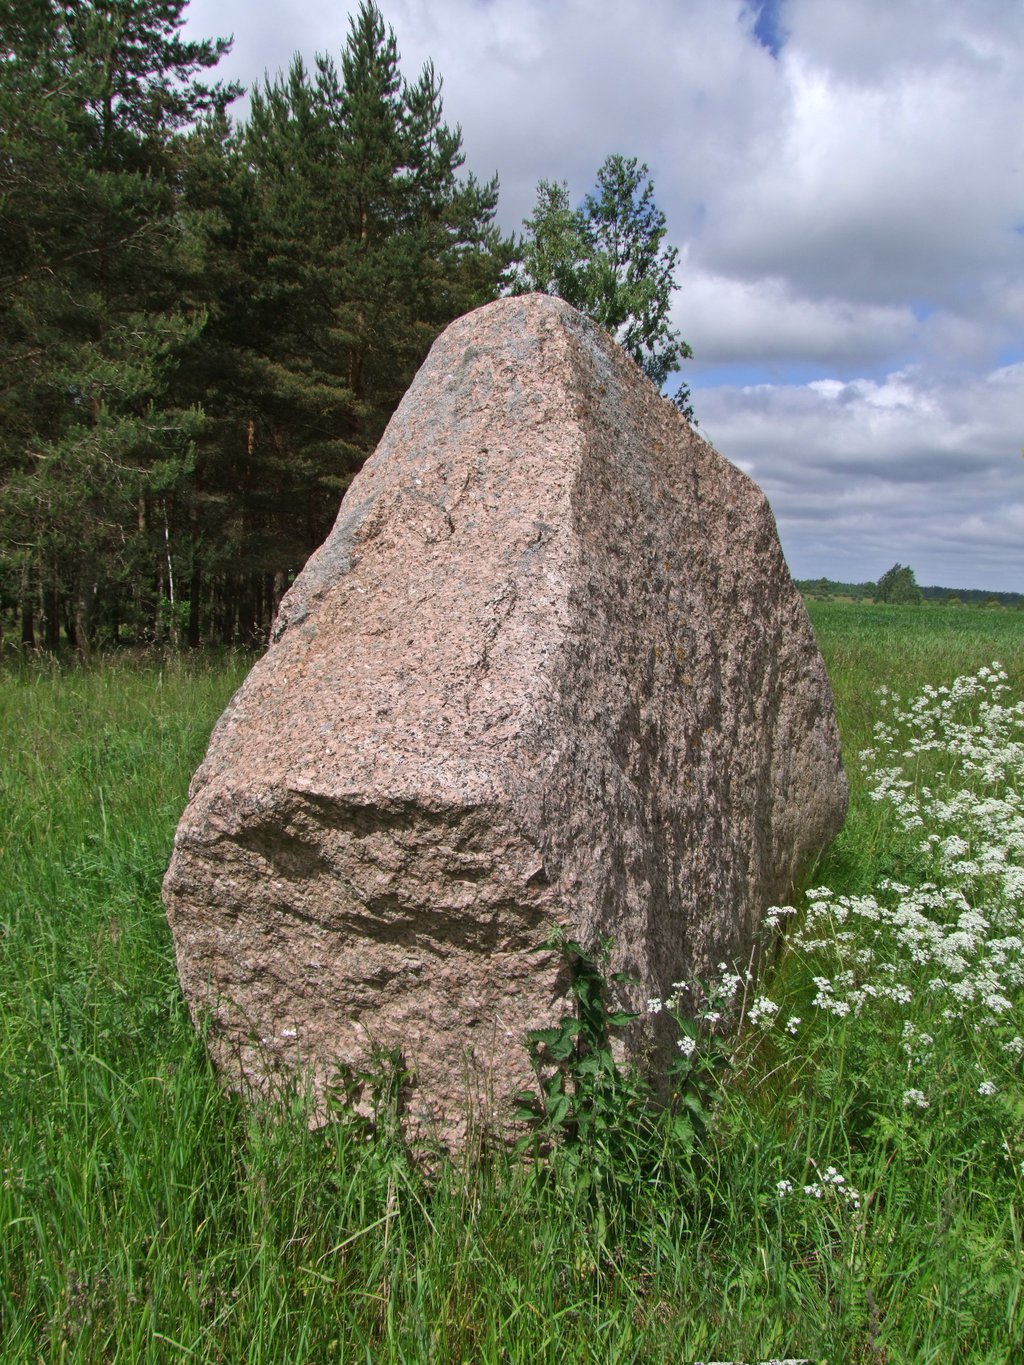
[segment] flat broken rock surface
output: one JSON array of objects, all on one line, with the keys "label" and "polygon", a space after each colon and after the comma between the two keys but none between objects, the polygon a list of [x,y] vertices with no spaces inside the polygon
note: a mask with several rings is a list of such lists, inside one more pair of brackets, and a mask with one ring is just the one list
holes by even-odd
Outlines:
[{"label": "flat broken rock surface", "polygon": [[[458,320],[438,339],[375,452],[346,494],[334,530],[284,598],[271,645],[219,720],[180,824],[164,891],[184,992],[230,1082],[259,1092],[300,1071],[319,1094],[397,1048],[413,1075],[404,1110],[409,1131],[459,1143],[473,1124],[508,1132],[512,1095],[531,1082],[525,1031],[557,1023],[570,1006],[568,969],[559,955],[536,951],[553,922],[590,950],[612,938],[611,970],[630,974],[627,1004],[717,975],[718,962],[747,966],[767,906],[787,897],[798,871],[836,834],[845,813],[846,786],[827,676],[762,492],[699,437],[605,333],[560,300],[537,295],[499,301]],[[644,1018],[628,1034],[626,1049],[641,1062],[665,1046]]]}]

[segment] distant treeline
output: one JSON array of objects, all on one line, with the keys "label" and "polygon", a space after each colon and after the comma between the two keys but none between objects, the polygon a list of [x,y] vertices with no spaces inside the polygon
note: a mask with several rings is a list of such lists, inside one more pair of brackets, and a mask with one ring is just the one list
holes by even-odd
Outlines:
[{"label": "distant treeline", "polygon": [[[1005,607],[1024,608],[1024,594],[1019,593],[934,586],[916,585],[924,601],[969,605],[988,605],[995,604]],[[805,596],[846,598],[858,601],[874,601],[878,596],[878,583],[873,581],[858,583],[847,583],[824,578],[810,580],[796,580],[797,587]]]},{"label": "distant treeline", "polygon": [[356,14],[339,66],[320,56],[310,72],[300,63],[252,91],[248,121],[233,126],[225,110],[238,91],[207,79],[229,43],[182,41],[182,0],[27,0],[0,6],[0,629],[29,648],[137,643],[245,643],[264,639],[282,592],[329,530],[344,491],[377,440],[435,337],[452,319],[500,293],[514,247],[494,226],[498,186],[462,173],[461,132],[443,122],[439,80],[429,65],[413,84],[402,79],[394,36],[368,2]]}]

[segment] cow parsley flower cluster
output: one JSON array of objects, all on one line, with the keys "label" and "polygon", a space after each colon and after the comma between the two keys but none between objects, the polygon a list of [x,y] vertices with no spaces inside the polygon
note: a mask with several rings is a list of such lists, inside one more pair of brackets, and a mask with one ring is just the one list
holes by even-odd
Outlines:
[{"label": "cow parsley flower cluster", "polygon": [[[718,966],[719,976],[703,989],[695,989],[695,985],[680,981],[672,983],[670,993],[663,997],[652,997],[647,1000],[646,1009],[647,1014],[668,1013],[678,1017],[685,1009],[687,1001],[696,995],[701,1004],[693,1022],[702,1031],[712,1030],[721,1020],[737,1011],[737,997],[742,998],[753,977],[752,969],[741,975],[722,962]],[[778,1010],[770,1001],[762,1002],[769,1008]]]},{"label": "cow parsley flower cluster", "polygon": [[[791,939],[792,946],[818,966],[813,1005],[838,1018],[911,1005],[921,992],[943,1019],[1008,1033],[1002,1047],[1016,1051],[1018,1033],[1009,1029],[1024,982],[1024,702],[1009,702],[1006,672],[996,663],[945,687],[926,686],[908,705],[886,690],[880,697],[884,715],[875,728],[875,746],[861,757],[872,766],[869,776],[871,798],[889,807],[902,830],[921,832],[918,850],[924,875],[916,885],[885,879],[873,895],[836,895],[826,886],[809,891],[805,918]],[[932,1036],[907,1025],[902,1045],[907,1058],[920,1060],[932,1047]],[[775,907],[769,921],[777,926],[793,907]],[[927,766],[929,782],[920,780],[921,767]]]},{"label": "cow parsley flower cluster", "polygon": [[[802,1193],[806,1198],[820,1201],[831,1200],[838,1206],[856,1210],[860,1208],[862,1196],[858,1190],[847,1182],[846,1177],[832,1164],[816,1179],[802,1186]],[[779,1198],[784,1199],[794,1191],[795,1187],[790,1179],[781,1179],[776,1184],[775,1189]]]},{"label": "cow parsley flower cluster", "polygon": [[[870,797],[886,815],[886,834],[897,833],[900,876],[877,882],[869,894],[838,894],[825,885],[807,891],[804,911],[785,905],[770,909],[767,922],[784,943],[784,968],[771,979],[771,998],[755,991],[746,1015],[749,1056],[768,1056],[776,1072],[812,1066],[825,1096],[842,1095],[848,1135],[883,1137],[894,1153],[910,1152],[953,1124],[979,1150],[998,1151],[1015,1173],[1024,1173],[1019,1127],[1006,1121],[1020,1109],[1024,1068],[1024,703],[1010,700],[1006,672],[996,663],[945,687],[926,687],[908,703],[884,688],[873,747],[863,754]],[[821,1173],[813,1163],[800,1184],[787,1166],[775,1171],[774,1197],[804,1223],[816,1212],[835,1233],[866,1228],[874,1194],[871,1172],[852,1172],[850,1181],[833,1165]]]},{"label": "cow parsley flower cluster", "polygon": [[753,1026],[767,1027],[774,1023],[780,1008],[778,1004],[764,995],[756,997],[747,1014],[747,1022]]}]

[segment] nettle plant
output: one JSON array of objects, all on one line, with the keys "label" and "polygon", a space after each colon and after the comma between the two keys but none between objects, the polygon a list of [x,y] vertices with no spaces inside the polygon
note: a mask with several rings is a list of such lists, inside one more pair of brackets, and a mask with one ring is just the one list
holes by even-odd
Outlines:
[{"label": "nettle plant", "polygon": [[538,1088],[519,1092],[517,1118],[530,1126],[521,1146],[537,1156],[552,1157],[556,1184],[590,1206],[599,1241],[631,1214],[642,1192],[649,1196],[681,1161],[689,1169],[708,1127],[713,1099],[729,1057],[714,1032],[724,1002],[713,992],[696,1020],[683,1013],[684,983],[675,983],[671,997],[648,1001],[647,1013],[666,1013],[674,1025],[678,1042],[662,1088],[635,1065],[616,1062],[612,1039],[640,1016],[614,1005],[615,987],[631,981],[624,973],[607,973],[612,943],[603,939],[595,956],[555,928],[541,949],[561,951],[568,963],[575,1006],[556,1026],[528,1032],[527,1044]]}]

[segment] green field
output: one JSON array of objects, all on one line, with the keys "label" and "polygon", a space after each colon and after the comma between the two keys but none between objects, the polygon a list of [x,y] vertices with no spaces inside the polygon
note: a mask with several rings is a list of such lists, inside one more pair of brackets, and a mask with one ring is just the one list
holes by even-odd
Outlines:
[{"label": "green field", "polygon": [[[375,1136],[347,1120],[310,1133],[299,1096],[272,1113],[246,1109],[219,1089],[180,997],[159,891],[174,828],[211,726],[247,667],[245,659],[111,661],[84,669],[11,663],[0,675],[0,962],[0,1358],[5,1362],[119,1361],[340,1362],[758,1361],[781,1355],[834,1362],[1009,1362],[1024,1334],[1024,949],[1016,929],[1024,914],[1023,738],[1010,707],[1024,695],[1024,617],[1019,612],[815,603],[810,611],[834,682],[853,796],[846,830],[820,863],[776,965],[745,998],[743,1035],[700,1093],[710,1118],[699,1142],[674,1144],[667,1123],[624,1112],[613,1133],[597,1128],[592,1152],[568,1145],[537,1165],[496,1157],[421,1170],[382,1121]],[[890,727],[908,785],[894,800],[872,798],[865,750],[883,713],[879,684],[911,697],[999,660],[1008,676],[932,697]],[[927,741],[926,729],[941,710],[950,746]]]}]

